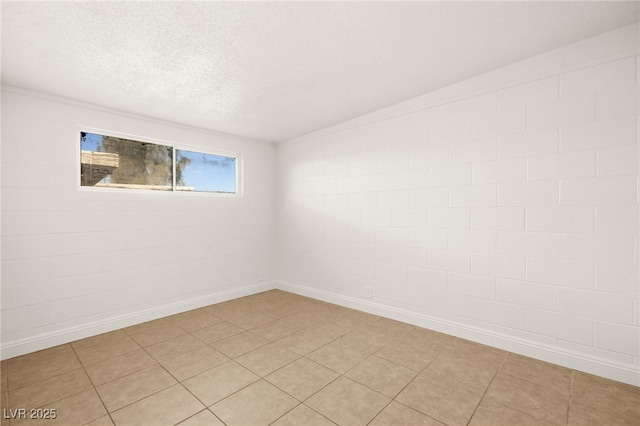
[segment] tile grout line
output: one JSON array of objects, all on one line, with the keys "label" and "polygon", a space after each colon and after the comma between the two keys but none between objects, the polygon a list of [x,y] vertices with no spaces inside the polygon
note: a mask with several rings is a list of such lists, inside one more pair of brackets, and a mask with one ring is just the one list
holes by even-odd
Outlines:
[{"label": "tile grout line", "polygon": [[[444,423],[439,420],[417,409],[404,404],[396,399],[399,395],[411,385],[436,359],[440,357],[441,353],[449,346],[445,345],[432,360],[427,363],[398,393],[394,396],[387,406],[392,402],[396,401],[395,402],[424,415],[441,423]],[[454,338],[453,342],[458,338]],[[389,360],[387,361],[394,362]],[[394,364],[401,365],[396,363]]]},{"label": "tile grout line", "polygon": [[488,391],[498,374],[502,368],[506,361],[509,356],[509,352],[506,352],[506,354],[503,359],[493,376],[491,380],[486,387],[482,395],[467,422],[466,425],[468,425],[471,421],[475,415],[478,409],[485,397]]},{"label": "tile grout line", "polygon": [[575,376],[576,373],[575,370],[571,370],[571,376],[570,393],[569,400],[567,406],[567,410],[566,417],[567,421],[566,424],[568,425],[570,420],[571,410],[571,406],[572,408],[574,394]]},{"label": "tile grout line", "polygon": [[[208,406],[195,395],[176,377],[170,372],[152,355],[146,350],[146,347],[144,347],[137,342],[136,342],[140,347],[143,350],[165,371],[173,378],[175,379],[177,383],[175,384],[180,384],[183,388],[204,406],[206,410],[210,411],[217,419],[218,417],[210,409],[210,407]],[[172,324],[180,328],[186,332],[184,333],[190,335],[200,341],[204,344],[213,349],[216,350],[211,344],[204,341],[193,335],[193,332],[188,331],[178,325]],[[239,389],[221,400],[216,402],[217,403],[244,389],[260,380],[263,380],[263,377],[258,374],[255,375],[261,378],[258,379],[258,380],[251,383],[241,389]],[[231,361],[235,362],[238,365],[243,368],[246,368],[234,359],[236,358],[232,358],[222,352],[221,351],[222,354],[228,358],[228,360],[224,363]],[[158,393],[168,388],[165,388],[161,390],[152,394],[146,396],[146,397],[139,400],[135,401],[130,404],[126,405],[128,406],[133,404]],[[233,323],[231,323],[226,320],[216,316],[212,314],[209,315],[211,315],[215,318],[225,323],[232,324],[233,326]],[[255,350],[274,342],[269,341],[262,346],[252,349],[252,351]],[[160,343],[170,340],[173,338],[168,339],[155,343],[153,344]],[[250,332],[251,329],[244,329],[243,327],[243,332]],[[204,371],[208,371],[214,368],[216,368],[216,366],[215,366],[211,368]],[[227,339],[223,338],[216,341],[221,341]],[[141,334],[145,332],[143,331],[139,333],[133,333],[136,334]],[[270,321],[269,323],[275,322],[275,318],[274,321]],[[232,335],[226,338],[234,337]],[[122,407],[117,410],[119,410],[125,407]],[[201,372],[197,374],[201,374],[203,372]],[[180,421],[184,421],[186,419],[184,419]],[[108,414],[109,413],[110,416],[110,414],[107,409]],[[247,353],[251,352],[251,351],[247,352]],[[131,337],[130,335],[127,336]],[[244,354],[239,355],[240,356]],[[158,326],[159,327],[162,325]],[[214,343],[216,342],[211,342]],[[179,356],[181,355],[176,355]],[[113,379],[116,380],[118,379]],[[176,385],[171,385],[174,386]]]},{"label": "tile grout line", "polygon": [[[177,383],[163,388],[116,409],[112,412],[108,410],[96,387],[94,386],[95,391],[114,425],[116,424],[112,416],[112,414],[116,412],[132,405],[180,383],[176,378],[161,365],[159,361],[148,352],[147,349],[138,342],[130,335],[123,330],[123,332],[140,348],[103,360],[108,361],[120,356],[128,354],[137,350],[143,350],[150,358],[154,360],[155,365],[142,368],[136,371],[131,372],[127,374],[104,383],[99,386],[113,382],[142,371],[156,367],[160,367],[172,377]],[[170,340],[170,338],[156,343],[161,343]],[[93,384],[93,382],[85,369],[85,372]],[[162,326],[161,324],[157,327],[152,328],[158,328]],[[143,332],[133,334],[142,334]],[[99,362],[93,363],[98,364]]]},{"label": "tile grout line", "polygon": [[[223,421],[210,410],[210,407],[201,400],[194,394],[191,391],[188,387],[183,384],[183,382],[176,377],[169,371],[165,367],[164,365],[150,353],[147,350],[145,346],[140,345],[142,350],[150,357],[168,374],[174,379],[177,383],[168,387],[158,391],[128,405],[126,406],[132,405],[132,404],[143,400],[164,390],[174,386],[179,385],[184,389],[200,403],[205,407],[204,410],[201,410],[191,416],[181,420],[176,424],[178,424],[196,415],[202,411],[209,411],[213,415],[225,425],[227,425]],[[190,332],[181,327],[177,325],[173,324],[175,326],[185,331],[186,335],[190,335],[207,346],[215,350],[215,348],[213,348],[207,343],[199,339]],[[230,359],[218,365],[223,364],[232,360]],[[172,339],[170,338],[163,341],[164,342]],[[215,366],[210,369],[204,371],[208,371],[216,367]],[[214,316],[214,318],[220,318]],[[192,378],[190,377],[184,380]],[[158,343],[163,343],[161,342],[155,342]],[[181,354],[176,356],[183,355]]]},{"label": "tile grout line", "polygon": [[[280,415],[274,422],[278,421],[302,405],[317,414],[330,421],[326,416],[306,404],[307,401],[332,384],[343,378],[351,381],[389,399],[387,403],[378,411],[368,423],[372,422],[394,402],[435,420],[437,420],[418,409],[401,403],[396,398],[400,395],[424,373],[434,362],[442,357],[447,348],[455,349],[455,341],[465,342],[466,340],[454,337],[441,344],[437,353],[426,365],[419,370],[412,370],[417,373],[391,398],[366,384],[346,376],[360,365],[375,356],[396,366],[404,366],[394,361],[377,355],[384,348],[392,344],[385,336],[383,345],[372,352],[368,350],[362,350],[358,344],[360,340],[353,341],[348,339],[344,342],[346,346],[367,355],[342,373],[308,358],[309,355],[338,341],[346,336],[356,333],[354,337],[359,338],[367,335],[357,335],[358,331],[366,331],[367,327],[372,326],[376,329],[376,323],[383,328],[377,327],[381,332],[395,334],[383,324],[379,322],[382,317],[376,316],[368,317],[352,316],[347,313],[352,310],[338,311],[321,309],[323,315],[318,315],[313,324],[307,326],[274,340],[264,338],[252,331],[263,325],[273,324],[280,319],[276,318],[266,323],[248,329],[241,327],[245,332],[263,339],[265,343],[233,357],[233,358],[219,351],[210,344],[192,334],[200,329],[190,331],[170,321],[166,323],[183,330],[184,334],[168,338],[144,347],[122,329],[119,330],[136,344],[137,348],[88,365],[82,362],[74,342],[68,343],[70,350],[79,366],[64,373],[54,375],[42,380],[49,380],[63,375],[71,371],[82,369],[83,373],[88,377],[91,388],[98,397],[110,420],[115,424],[108,409],[87,369],[93,366],[136,351],[141,350],[154,362],[154,366],[148,366],[104,383],[109,383],[143,370],[160,366],[162,371],[168,374],[175,382],[159,390],[119,408],[113,412],[123,409],[161,392],[178,384],[206,408],[178,421],[182,422],[204,411],[208,411],[217,419],[222,421],[213,411],[185,386],[184,381],[231,361],[241,368],[246,369],[259,378],[216,402],[212,406],[251,386],[260,381],[270,384],[280,391],[292,397],[297,403],[290,409]],[[184,379],[180,380],[173,374],[155,357],[148,351],[148,347],[182,336],[190,336],[210,348],[221,353],[227,360],[215,366],[204,370]],[[303,400],[299,400],[278,386],[270,382],[266,377],[302,359],[314,363],[334,373],[336,377],[318,389]],[[238,361],[240,357],[270,345],[294,353],[297,358],[282,365],[276,369],[264,374],[258,374]],[[282,346],[280,342],[290,336],[317,327],[324,327],[331,339],[317,347],[303,354],[298,353]],[[518,355],[504,350],[506,354],[486,387],[467,422],[468,425],[477,413],[480,406],[485,399],[492,385],[500,373],[513,375],[505,370],[510,357]],[[576,374],[576,370],[567,370],[571,373],[569,396],[565,413],[568,424],[574,398]],[[522,377],[515,375],[514,377],[529,383],[551,389],[555,389],[555,386],[540,384],[527,376]],[[535,417],[534,414],[522,410],[522,407],[513,407],[509,405],[499,404],[505,407],[526,415]],[[10,393],[8,389],[10,372],[7,367],[9,363],[3,363],[7,370],[7,402],[10,407]],[[331,324],[345,324],[344,329],[340,328],[336,334],[331,332]],[[262,301],[251,306],[261,306],[260,313],[267,309],[269,301]],[[410,330],[423,328],[413,327],[398,339],[411,340]],[[186,352],[169,355],[169,360],[195,351],[190,350]],[[234,324],[209,313],[212,317],[233,325]],[[78,394],[83,391],[59,399],[62,400]],[[286,316],[281,319],[296,315],[300,310],[295,313]],[[333,317],[336,312],[340,312],[337,319]],[[87,347],[97,346],[103,343],[96,343]],[[30,385],[24,385],[15,389],[21,389]],[[310,337],[307,333],[304,337]],[[50,356],[43,359],[51,359]],[[164,317],[169,318],[174,316]]]},{"label": "tile grout line", "polygon": [[[295,409],[298,406],[303,405],[333,423],[335,423],[323,414],[315,410],[306,404],[304,403],[324,389],[341,378],[343,377],[347,379],[352,380],[344,375],[343,373],[338,372],[307,357],[307,355],[327,346],[359,328],[364,326],[360,325],[324,344],[302,355],[295,353],[301,357],[277,369],[268,374],[271,374],[284,368],[303,358],[308,361],[327,369],[337,374],[337,376],[333,379],[308,396],[302,401],[298,400],[295,396],[289,394],[287,391],[268,381],[265,376],[264,380],[273,385],[278,389],[290,396],[300,403],[274,421],[276,421]],[[314,327],[326,322],[325,320],[305,328],[306,329]],[[278,340],[273,342],[273,343],[277,343]],[[369,357],[365,358],[366,359],[373,355],[372,353]],[[352,368],[346,371],[350,371],[353,367]],[[373,391],[378,392],[372,389]]]},{"label": "tile grout line", "polygon": [[[97,390],[92,378],[87,371],[86,367],[79,357],[77,351],[70,342],[69,345],[75,356],[78,360],[81,365],[84,372],[87,377],[92,385],[92,389],[100,401],[111,422],[115,425],[115,423],[101,396]],[[90,421],[98,420],[94,419]]]}]

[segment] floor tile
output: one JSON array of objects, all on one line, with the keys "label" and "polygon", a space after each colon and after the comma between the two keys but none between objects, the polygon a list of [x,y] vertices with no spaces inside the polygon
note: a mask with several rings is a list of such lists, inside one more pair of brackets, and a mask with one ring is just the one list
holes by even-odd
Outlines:
[{"label": "floor tile", "polygon": [[91,382],[83,369],[79,368],[24,387],[9,391],[10,404],[12,408],[25,408],[30,409],[42,407],[83,391],[93,388]]},{"label": "floor tile", "polygon": [[284,318],[289,317],[298,313],[305,308],[300,303],[292,302],[285,302],[276,303],[272,304],[263,311],[263,313],[277,320]]},{"label": "floor tile", "polygon": [[92,364],[85,367],[87,373],[95,386],[97,386],[157,364],[157,363],[144,349],[138,349],[119,356],[97,363]]},{"label": "floor tile", "polygon": [[599,420],[609,416],[616,419],[622,424],[640,424],[640,388],[628,385],[603,378],[575,371],[569,424],[580,424],[579,420],[584,420],[587,425],[592,420]]},{"label": "floor tile", "polygon": [[530,415],[509,407],[500,404],[494,401],[483,399],[478,407],[471,420],[468,426],[512,426],[516,425],[521,426],[543,426],[549,424]]},{"label": "floor tile", "polygon": [[115,330],[113,331],[104,333],[94,336],[72,342],[71,341],[71,345],[75,351],[80,350],[93,346],[100,344],[109,343],[116,343],[122,339],[122,338],[128,336],[121,330]]},{"label": "floor tile", "polygon": [[187,333],[184,330],[168,322],[160,326],[152,328],[142,332],[130,335],[130,337],[143,347],[147,347]]},{"label": "floor tile", "polygon": [[145,348],[148,353],[159,362],[168,360],[182,354],[207,347],[207,345],[195,337],[189,334],[185,334],[152,345]]},{"label": "floor tile", "polygon": [[0,389],[5,390],[5,392],[8,388],[8,365],[6,360],[2,361],[0,361]]},{"label": "floor tile", "polygon": [[227,316],[225,319],[226,321],[239,327],[245,330],[250,330],[255,328],[261,326],[271,323],[276,319],[261,312],[253,312],[251,313],[244,313],[240,315]]},{"label": "floor tile", "polygon": [[363,327],[369,324],[376,322],[380,317],[367,313],[351,309],[348,309],[341,312],[337,315],[331,317],[337,324],[338,322],[345,332],[349,332]]},{"label": "floor tile", "polygon": [[262,304],[257,300],[253,301],[243,298],[223,302],[212,306],[209,308],[209,313],[226,321],[226,318],[237,317],[246,314],[250,314],[263,309]]},{"label": "floor tile", "polygon": [[251,332],[269,341],[275,341],[299,331],[302,327],[298,324],[282,319],[252,329]]},{"label": "floor tile", "polygon": [[548,425],[565,425],[567,422],[567,414],[569,406],[569,395],[560,392],[507,374],[499,373],[495,378],[486,393],[484,401],[496,403],[529,415]]},{"label": "floor tile", "polygon": [[398,341],[385,346],[375,353],[375,355],[403,366],[417,372],[421,371],[430,363],[444,350],[443,346],[431,344],[421,344],[410,339],[409,341]]},{"label": "floor tile", "polygon": [[239,425],[268,425],[289,411],[299,403],[295,399],[263,380],[261,380],[252,384],[247,387],[212,406],[211,411],[225,423],[230,426]]},{"label": "floor tile", "polygon": [[468,353],[461,353],[445,350],[433,361],[429,365],[425,371],[431,371],[440,370],[449,377],[455,377],[458,381],[458,383],[463,384],[476,392],[483,392],[487,387],[498,371],[502,363],[501,357],[484,357],[480,354],[475,358],[472,352]]},{"label": "floor tile", "polygon": [[233,361],[229,361],[225,363],[206,371],[183,382],[186,388],[191,392],[206,405],[210,406],[254,382],[260,377]]},{"label": "floor tile", "polygon": [[617,403],[634,406],[640,406],[640,388],[628,385],[592,375],[580,372],[575,372],[573,385],[574,391],[573,400],[583,400],[590,403],[599,404],[615,405]]},{"label": "floor tile", "polygon": [[236,361],[258,375],[263,377],[301,357],[299,355],[280,347],[276,344],[269,344],[244,354],[236,358]]},{"label": "floor tile", "polygon": [[[5,414],[4,409],[10,409],[9,405],[8,392],[4,386],[0,391],[0,412],[2,412],[2,414]],[[0,416],[0,421],[1,421],[8,424],[8,420],[4,419],[4,416]]]},{"label": "floor tile", "polygon": [[111,419],[111,418],[108,414],[97,419],[83,425],[84,426],[114,426],[114,424]]},{"label": "floor tile", "polygon": [[283,338],[277,341],[279,345],[300,355],[305,355],[334,340],[340,337],[326,332],[317,325],[299,331]]},{"label": "floor tile", "polygon": [[300,401],[303,401],[340,376],[335,372],[305,358],[302,358],[265,377],[265,379],[276,386],[294,397]]},{"label": "floor tile", "polygon": [[183,421],[176,426],[225,426],[223,422],[215,416],[212,412],[207,409],[202,411]]},{"label": "floor tile", "polygon": [[170,317],[164,317],[158,319],[149,321],[124,328],[122,331],[129,335],[141,333],[166,325],[170,323]]},{"label": "floor tile", "polygon": [[23,368],[27,368],[40,365],[44,363],[48,363],[51,361],[61,361],[69,358],[74,359],[75,355],[71,345],[65,344],[19,356],[5,360],[8,371],[15,371]]},{"label": "floor tile", "polygon": [[251,351],[270,342],[256,335],[249,332],[244,332],[222,340],[221,340],[211,344],[212,347],[231,358],[237,357]]},{"label": "floor tile", "polygon": [[140,349],[140,347],[132,338],[125,334],[121,333],[111,341],[102,342],[91,346],[83,346],[76,349],[78,357],[84,366],[86,366],[110,359],[117,356]]},{"label": "floor tile", "polygon": [[258,311],[263,309],[266,302],[266,297],[268,297],[268,293],[262,292],[254,294],[245,296],[225,302],[226,303],[235,307],[233,309],[246,308],[252,311]]},{"label": "floor tile", "polygon": [[453,339],[442,352],[442,356],[452,359],[462,363],[474,365],[480,364],[484,366],[491,366],[500,367],[505,360],[508,353],[502,350],[485,345],[461,339]]},{"label": "floor tile", "polygon": [[369,425],[372,426],[408,426],[413,425],[436,426],[445,426],[444,424],[439,422],[434,419],[408,407],[393,401],[380,413],[379,413]]},{"label": "floor tile", "polygon": [[337,340],[343,342],[352,347],[367,353],[368,354],[372,354],[391,342],[396,337],[392,332],[380,329],[376,329],[372,327],[365,327],[354,330]]},{"label": "floor tile", "polygon": [[199,311],[192,311],[176,315],[170,318],[169,321],[180,328],[190,333],[222,322],[223,320],[207,313]]},{"label": "floor tile", "polygon": [[349,345],[341,339],[339,339],[324,346],[306,355],[307,358],[313,361],[339,373],[343,374],[368,357],[369,353]]},{"label": "floor tile", "polygon": [[211,344],[213,343],[243,332],[244,330],[236,326],[226,322],[222,322],[196,331],[191,334],[206,343]]},{"label": "floor tile", "polygon": [[555,390],[564,394],[569,394],[571,390],[573,375],[572,370],[556,365],[514,354],[509,354],[502,366],[499,372],[508,374]]},{"label": "floor tile", "polygon": [[341,377],[324,388],[307,400],[305,404],[334,422],[340,425],[367,425],[374,417],[378,415],[391,400],[383,395],[372,390],[345,377]]},{"label": "floor tile", "polygon": [[635,407],[624,404],[615,405],[593,404],[587,403],[583,401],[571,402],[569,411],[568,426],[578,426],[591,425],[596,426],[605,425],[628,426],[636,426],[640,424],[640,406]]},{"label": "floor tile", "polygon": [[330,339],[332,341],[344,336],[349,333],[357,329],[357,326],[352,325],[344,321],[335,318],[335,317],[330,316],[322,322],[315,326],[310,328],[309,330],[320,336],[323,336]]},{"label": "floor tile", "polygon": [[116,426],[126,425],[137,426],[149,425],[150,426],[159,426],[164,425],[171,426],[190,417],[205,408],[198,400],[181,385],[178,384],[161,391],[112,413],[111,416]]},{"label": "floor tile", "polygon": [[96,387],[101,398],[110,413],[146,397],[161,390],[169,387],[177,383],[175,379],[160,366],[154,366],[136,372]]},{"label": "floor tile", "polygon": [[335,424],[323,416],[303,404],[300,404],[292,410],[287,413],[271,425],[276,426],[298,426],[302,425],[307,426],[334,426]]},{"label": "floor tile", "polygon": [[377,317],[375,321],[371,323],[370,327],[374,328],[376,330],[382,331],[386,333],[390,333],[399,338],[403,337],[417,328],[413,325],[390,319],[381,317]]},{"label": "floor tile", "polygon": [[459,339],[436,331],[418,327],[414,327],[402,336],[404,340],[416,343],[420,345],[433,346],[444,348],[451,346]]},{"label": "floor tile", "polygon": [[28,422],[0,418],[0,426],[36,424],[81,424],[93,426],[114,426],[113,419],[119,424],[224,425],[212,409],[229,422],[286,425],[429,425],[434,426],[477,425],[640,425],[640,389],[433,331],[278,290],[272,290],[128,327],[0,362],[0,407],[38,405],[57,410],[57,419]]},{"label": "floor tile", "polygon": [[58,401],[49,408],[55,408],[55,419],[42,419],[34,420],[28,419],[24,421],[11,421],[11,425],[83,425],[104,417],[107,413],[94,389],[89,389]]},{"label": "floor tile", "polygon": [[432,363],[396,397],[397,401],[448,425],[464,425],[468,422],[489,384],[490,380],[483,384],[475,378],[469,376],[469,371],[457,369],[455,365],[447,363],[437,364]]},{"label": "floor tile", "polygon": [[82,367],[82,365],[70,345],[63,345],[10,359],[6,362],[7,370],[7,377],[8,389],[11,390],[41,381],[66,372]]},{"label": "floor tile", "polygon": [[316,325],[325,320],[325,317],[321,314],[313,310],[302,310],[302,311],[294,315],[283,318],[282,321],[296,326],[299,330],[310,327]]},{"label": "floor tile", "polygon": [[381,393],[391,398],[395,397],[417,374],[416,372],[407,368],[389,361],[375,356],[371,356],[346,373],[345,375],[355,381]]},{"label": "floor tile", "polygon": [[177,356],[161,363],[163,367],[177,379],[181,381],[194,376],[221,364],[229,360],[229,358],[207,345],[206,347]]}]

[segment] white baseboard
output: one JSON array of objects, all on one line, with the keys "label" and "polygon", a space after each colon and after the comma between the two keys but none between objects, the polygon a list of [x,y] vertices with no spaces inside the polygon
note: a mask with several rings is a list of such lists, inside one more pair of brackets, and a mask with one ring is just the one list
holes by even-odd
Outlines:
[{"label": "white baseboard", "polygon": [[25,338],[1,342],[0,352],[2,360],[22,355],[111,331],[187,311],[273,289],[274,282],[265,282],[246,286],[239,288],[226,290],[147,309],[136,312],[87,323]]},{"label": "white baseboard", "polygon": [[439,318],[408,310],[379,303],[369,299],[356,298],[288,282],[276,282],[276,288],[293,293],[396,320],[447,334],[540,360],[636,386],[640,386],[640,372],[638,366],[621,363],[529,340],[459,323],[446,319]]},{"label": "white baseboard", "polygon": [[59,345],[152,320],[276,288],[282,290],[407,323],[487,345],[522,355],[640,387],[640,372],[637,366],[625,364],[500,333],[379,303],[372,300],[352,297],[288,282],[279,281],[262,283],[214,293],[136,312],[66,328],[25,338],[2,342],[0,353],[3,360]]}]

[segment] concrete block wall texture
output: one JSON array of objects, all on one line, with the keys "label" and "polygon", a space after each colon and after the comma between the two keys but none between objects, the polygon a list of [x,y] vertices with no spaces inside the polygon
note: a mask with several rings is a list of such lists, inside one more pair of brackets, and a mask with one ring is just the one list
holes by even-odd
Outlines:
[{"label": "concrete block wall texture", "polygon": [[541,55],[529,60],[278,146],[278,276],[284,288],[449,332],[573,367],[587,363],[586,370],[639,385],[640,381],[638,190],[638,26],[632,26]]},{"label": "concrete block wall texture", "polygon": [[[640,384],[640,312],[638,212],[638,25],[634,25],[568,46],[279,145],[236,138],[7,87],[2,92],[2,359],[151,319],[275,287],[387,316],[629,383]],[[239,153],[243,163],[243,197],[223,197],[125,191],[91,191],[78,188],[78,133],[81,126],[199,148]]]},{"label": "concrete block wall texture", "polygon": [[[275,213],[274,206],[274,145],[231,137],[141,118],[97,107],[10,88],[2,88],[2,354],[4,358],[203,305],[272,287]],[[122,190],[98,190],[79,187],[79,134],[81,126],[176,144],[196,149],[228,152],[240,154],[243,168],[243,194],[239,197],[231,196]]]}]

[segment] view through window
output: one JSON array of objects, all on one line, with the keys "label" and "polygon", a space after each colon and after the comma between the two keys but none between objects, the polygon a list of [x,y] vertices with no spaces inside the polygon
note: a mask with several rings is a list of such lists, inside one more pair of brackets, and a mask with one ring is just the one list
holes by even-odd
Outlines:
[{"label": "view through window", "polygon": [[176,190],[185,191],[199,191],[229,193],[236,193],[236,158],[211,154],[176,149]]},{"label": "view through window", "polygon": [[237,194],[237,157],[202,152],[177,149],[172,146],[134,140],[88,132],[81,132],[81,186],[169,191],[210,192],[232,194]]}]

